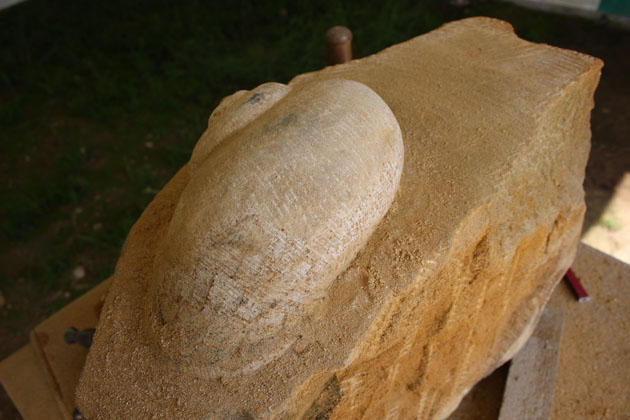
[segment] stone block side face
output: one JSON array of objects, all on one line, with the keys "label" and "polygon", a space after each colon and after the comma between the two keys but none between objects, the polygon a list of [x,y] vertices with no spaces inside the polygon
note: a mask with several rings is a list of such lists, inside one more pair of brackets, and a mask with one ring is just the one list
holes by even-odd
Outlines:
[{"label": "stone block side face", "polygon": [[155,244],[162,240],[189,175],[189,166],[184,167],[153,201],[131,231],[120,258],[95,339],[96,346],[91,349],[77,394],[79,408],[90,418],[183,418],[390,419],[445,418],[474,383],[512,354],[526,341],[550,292],[573,259],[584,213],[582,184],[589,147],[589,113],[602,62],[588,56],[518,40],[507,23],[481,17],[448,24],[438,30],[390,48],[374,56],[296,78],[289,86],[316,79],[347,79],[362,82],[381,96],[395,115],[402,132],[405,154],[400,190],[386,216],[346,270],[333,281],[319,301],[304,310],[301,334],[280,358],[247,375],[206,379],[190,376],[176,365],[157,363],[162,358],[138,332],[142,312],[137,302],[148,292],[155,255]]},{"label": "stone block side face", "polygon": [[[580,235],[585,209],[582,184],[590,146],[590,113],[601,64],[595,61],[590,68],[584,65],[589,59],[576,53],[528,43],[517,39],[501,22],[481,21],[480,27],[473,25],[467,29],[478,31],[485,26],[495,33],[501,48],[491,43],[501,57],[485,56],[486,62],[516,83],[523,76],[523,86],[510,89],[513,96],[503,104],[523,116],[511,126],[495,126],[488,130],[489,143],[503,141],[515,149],[503,151],[499,148],[482,151],[482,159],[494,155],[503,166],[486,172],[468,167],[470,177],[478,175],[488,184],[475,189],[483,199],[472,205],[444,248],[436,256],[433,264],[425,259],[413,282],[383,306],[371,330],[362,337],[353,353],[356,357],[347,369],[336,373],[340,393],[331,418],[445,418],[454,410],[463,396],[477,381],[511,357],[523,345],[534,329],[540,312],[555,286],[573,260]],[[427,140],[408,129],[410,124],[419,124],[398,113],[409,156],[416,152],[409,145]],[[369,85],[370,75],[361,74],[360,65],[348,72]],[[454,102],[460,124],[468,107]],[[312,77],[344,74],[344,69],[330,69]],[[484,120],[477,120],[478,130],[487,130],[483,123],[498,117],[489,114]],[[458,169],[463,162],[452,159],[440,159]],[[394,62],[398,59],[392,49],[381,53]],[[364,65],[379,60],[377,56],[364,60]],[[473,43],[474,38],[468,31],[465,43]],[[461,141],[467,137],[455,131],[454,137]],[[483,50],[481,43],[464,47]],[[473,155],[480,152],[472,147],[467,151]],[[470,101],[463,92],[461,102]],[[404,108],[390,105],[395,112]],[[493,192],[484,197],[486,187]]]}]

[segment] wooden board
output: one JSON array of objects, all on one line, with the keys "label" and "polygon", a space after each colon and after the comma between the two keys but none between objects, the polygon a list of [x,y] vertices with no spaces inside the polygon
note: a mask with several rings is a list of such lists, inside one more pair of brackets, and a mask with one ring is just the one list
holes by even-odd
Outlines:
[{"label": "wooden board", "polygon": [[581,244],[578,255],[572,267],[591,297],[590,302],[578,303],[568,287],[564,283],[557,288],[548,305],[564,311],[564,325],[555,394],[551,419],[555,420],[568,419],[628,419],[630,414],[630,401],[628,388],[630,384],[630,266],[587,245]]},{"label": "wooden board", "polygon": [[103,300],[110,283],[109,279],[80,297],[41,323],[31,332],[30,341],[41,371],[45,374],[52,387],[60,411],[65,418],[70,418],[75,407],[74,400],[74,393],[87,353],[88,349],[78,344],[69,345],[63,340],[64,333],[68,327],[72,326],[80,330],[87,328],[96,328]]},{"label": "wooden board", "polygon": [[103,300],[110,283],[108,279],[54,314],[40,324],[31,332],[30,343],[0,363],[0,380],[22,416],[27,420],[52,419],[71,419],[74,408],[74,393],[88,350],[78,344],[67,345],[63,339],[64,332],[70,325],[78,329],[92,328],[96,326]]},{"label": "wooden board", "polygon": [[42,419],[55,420],[65,420],[59,411],[53,389],[48,382],[36,359],[35,353],[29,343],[0,363],[0,381],[18,410],[25,420],[38,420]]},{"label": "wooden board", "polygon": [[563,321],[563,314],[560,309],[547,307],[543,312],[540,320],[536,329],[524,347],[512,360],[504,394],[499,420],[537,419],[542,420],[549,419],[552,407],[560,348],[560,344]]}]

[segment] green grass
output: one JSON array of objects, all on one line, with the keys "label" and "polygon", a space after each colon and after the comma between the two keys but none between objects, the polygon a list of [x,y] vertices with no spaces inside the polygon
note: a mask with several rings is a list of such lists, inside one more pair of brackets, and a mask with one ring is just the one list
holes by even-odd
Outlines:
[{"label": "green grass", "polygon": [[[125,1],[31,0],[0,13],[0,165],[3,174],[0,185],[0,289],[8,302],[0,311],[0,335],[25,340],[29,329],[39,320],[111,274],[126,233],[155,194],[187,159],[211,112],[221,98],[239,89],[250,89],[266,81],[287,82],[297,74],[325,67],[325,30],[340,23],[353,29],[355,56],[364,56],[431,30],[445,22],[474,15],[488,15],[510,20],[520,35],[534,41],[552,42],[561,34],[556,18],[494,2],[479,2],[466,9],[453,8],[445,1],[381,1],[370,5],[357,1],[333,2],[314,1],[220,2]],[[88,270],[86,279],[73,280],[71,270],[81,264]],[[598,29],[592,24],[579,21],[578,25]],[[0,358],[10,349],[0,347]]]},{"label": "green grass", "polygon": [[610,217],[604,217],[600,219],[597,223],[598,225],[607,229],[613,232],[615,232],[621,230],[622,226],[621,222],[618,217],[614,216]]}]

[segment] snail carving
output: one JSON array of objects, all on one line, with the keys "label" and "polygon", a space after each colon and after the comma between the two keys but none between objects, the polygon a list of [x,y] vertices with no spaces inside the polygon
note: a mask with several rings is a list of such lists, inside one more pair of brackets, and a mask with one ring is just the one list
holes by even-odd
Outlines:
[{"label": "snail carving", "polygon": [[281,357],[295,357],[302,335],[318,326],[311,321],[320,310],[334,280],[347,269],[385,216],[397,195],[403,167],[404,148],[400,127],[388,106],[373,90],[358,82],[338,78],[290,86],[269,82],[249,91],[240,91],[224,99],[210,116],[208,127],[195,146],[190,161],[154,199],[127,237],[77,391],[78,407],[87,418],[114,418],[128,415],[128,409],[144,418],[176,412],[179,418],[241,418],[230,409],[242,399],[236,393],[246,393],[255,404],[264,404],[253,392],[269,369],[273,370]]},{"label": "snail carving", "polygon": [[194,149],[188,168],[188,181],[177,203],[165,235],[156,245],[153,273],[141,304],[142,326],[160,360],[201,379],[250,373],[279,356],[296,340],[304,314],[315,306],[327,287],[351,262],[390,207],[398,187],[403,167],[403,143],[400,129],[394,115],[378,95],[361,83],[337,79],[311,83],[294,88],[276,83],[264,84],[250,92],[240,91],[224,99],[210,117],[208,128]]}]

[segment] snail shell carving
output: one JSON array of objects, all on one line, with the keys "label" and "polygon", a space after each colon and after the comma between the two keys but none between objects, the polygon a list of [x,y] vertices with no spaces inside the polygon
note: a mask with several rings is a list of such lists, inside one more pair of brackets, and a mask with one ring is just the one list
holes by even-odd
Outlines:
[{"label": "snail shell carving", "polygon": [[296,340],[304,308],[314,304],[334,279],[344,271],[389,209],[397,190],[403,167],[403,144],[400,129],[394,115],[382,99],[367,86],[353,81],[334,79],[292,87],[275,83],[264,84],[250,92],[241,91],[225,99],[210,116],[208,128],[194,149],[189,167],[189,180],[176,207],[167,235],[160,245],[154,265],[154,277],[144,303],[144,322],[159,354],[171,363],[200,377],[211,377],[252,372],[281,355]]}]

